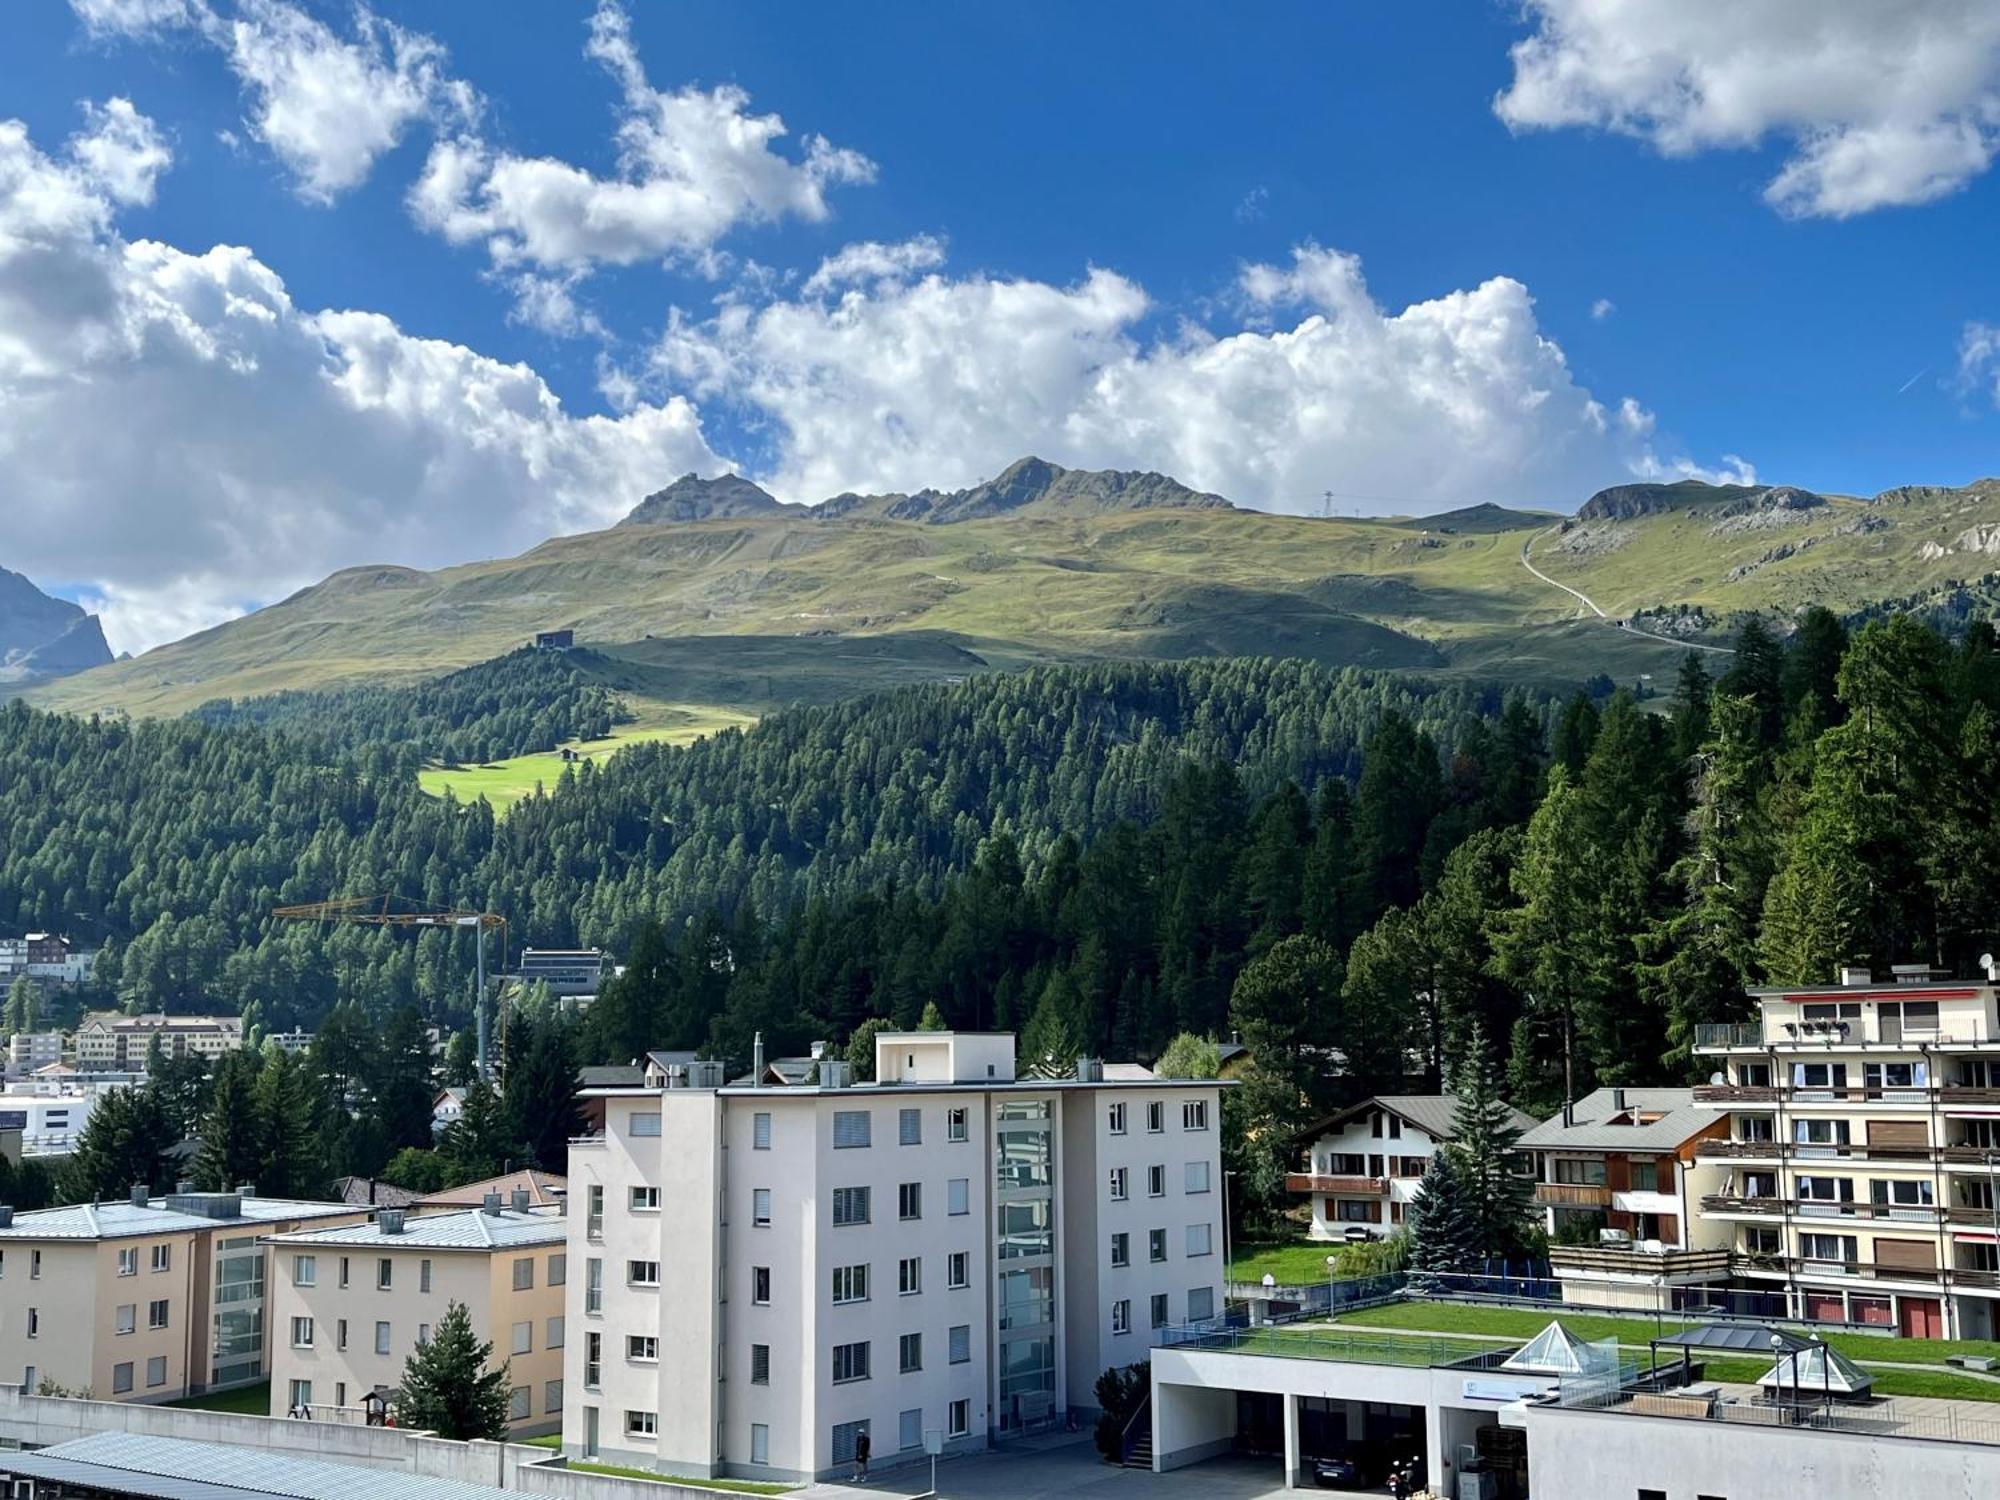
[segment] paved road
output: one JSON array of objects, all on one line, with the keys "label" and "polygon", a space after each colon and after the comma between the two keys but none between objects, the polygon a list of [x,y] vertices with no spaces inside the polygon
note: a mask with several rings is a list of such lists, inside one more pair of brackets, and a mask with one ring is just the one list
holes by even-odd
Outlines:
[{"label": "paved road", "polygon": [[1639,628],[1624,619],[1612,621],[1605,611],[1584,593],[1547,575],[1534,565],[1530,556],[1531,542],[1557,528],[1531,534],[1524,542],[1519,556],[1522,564],[1534,577],[1577,599],[1600,619],[1605,620],[1626,633],[1680,647],[1720,654],[1734,654],[1733,648],[1694,642]]}]

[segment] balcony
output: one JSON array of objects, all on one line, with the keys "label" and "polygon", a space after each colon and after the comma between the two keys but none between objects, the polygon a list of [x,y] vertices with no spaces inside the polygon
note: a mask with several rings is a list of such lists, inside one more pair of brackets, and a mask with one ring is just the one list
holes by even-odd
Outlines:
[{"label": "balcony", "polygon": [[1938,1157],[1947,1166],[1973,1166],[1983,1170],[1990,1165],[2000,1172],[2000,1146],[1955,1145],[1939,1148]]},{"label": "balcony", "polygon": [[1775,1196],[1726,1194],[1712,1194],[1703,1196],[1700,1205],[1702,1213],[1745,1214],[1779,1216],[1789,1212],[1792,1200]]},{"label": "balcony", "polygon": [[1696,1153],[1698,1159],[1783,1159],[1803,1162],[1826,1161],[1867,1161],[1883,1163],[1929,1162],[1934,1156],[1930,1146],[1897,1146],[1869,1143],[1849,1143],[1835,1144],[1774,1141],[1711,1141],[1697,1142]]},{"label": "balcony", "polygon": [[1956,1104],[1989,1105],[2000,1104],[2000,1088],[1964,1085],[1948,1084],[1939,1089],[1940,1102],[1946,1105]]},{"label": "balcony", "polygon": [[[1866,1201],[1803,1199],[1772,1196],[1751,1196],[1721,1194],[1702,1197],[1701,1212],[1732,1215],[1787,1216],[1806,1222],[1859,1220],[1935,1225],[1959,1210],[1942,1211],[1933,1205],[1875,1203]],[[1988,1210],[1977,1210],[1991,1220]]]},{"label": "balcony", "polygon": [[1728,1024],[1713,1024],[1701,1023],[1696,1026],[1695,1048],[1696,1052],[1737,1048],[1760,1048],[1765,1045],[1761,1026],[1756,1023]]},{"label": "balcony", "polygon": [[1772,1105],[1786,1101],[1801,1104],[1928,1104],[1935,1096],[1951,1103],[1953,1094],[1982,1096],[1958,1099],[1963,1103],[2000,1103],[2000,1090],[1945,1088],[1923,1084],[1897,1085],[1706,1085],[1693,1088],[1694,1102],[1721,1106]]},{"label": "balcony", "polygon": [[1691,1250],[1671,1248],[1656,1253],[1633,1247],[1550,1246],[1549,1260],[1559,1279],[1566,1273],[1585,1276],[1630,1277],[1650,1282],[1661,1279],[1671,1282],[1681,1279],[1728,1275],[1732,1263],[1729,1250]]},{"label": "balcony", "polygon": [[1777,1159],[1785,1152],[1785,1144],[1774,1140],[1754,1141],[1711,1140],[1697,1141],[1695,1151],[1698,1159]]},{"label": "balcony", "polygon": [[1945,1272],[1937,1266],[1904,1266],[1862,1261],[1837,1261],[1778,1256],[1758,1256],[1755,1268],[1792,1273],[1802,1280],[1862,1279],[1927,1283],[1936,1283],[1945,1278]]},{"label": "balcony", "polygon": [[1287,1191],[1308,1194],[1359,1197],[1382,1197],[1389,1192],[1389,1180],[1385,1178],[1304,1173],[1289,1173],[1285,1181]]},{"label": "balcony", "polygon": [[1721,1105],[1774,1104],[1780,1101],[1783,1092],[1775,1086],[1755,1085],[1710,1084],[1695,1087],[1693,1091],[1694,1102]]},{"label": "balcony", "polygon": [[1590,1184],[1539,1183],[1535,1185],[1534,1200],[1540,1206],[1608,1209],[1612,1204],[1612,1191],[1607,1185]]}]

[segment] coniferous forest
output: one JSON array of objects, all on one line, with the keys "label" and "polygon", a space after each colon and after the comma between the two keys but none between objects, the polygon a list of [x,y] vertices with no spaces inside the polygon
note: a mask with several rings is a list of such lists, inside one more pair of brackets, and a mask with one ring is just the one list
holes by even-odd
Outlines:
[{"label": "coniferous forest", "polygon": [[[343,734],[338,701],[161,723],[83,722],[12,706],[0,713],[0,928],[54,927],[106,945],[105,994],[130,1008],[239,1008],[260,1023],[379,1038],[428,1018],[456,1026],[470,1007],[465,941],[269,923],[276,902],[379,892],[504,912],[515,944],[605,943],[628,967],[577,1027],[546,1023],[575,1061],[625,1061],[648,1047],[697,1047],[741,1061],[759,1030],[774,1053],[884,1023],[1016,1027],[1034,1057],[1153,1056],[1181,1033],[1242,1038],[1269,1087],[1235,1091],[1277,1119],[1395,1084],[1435,1088],[1478,1059],[1523,1109],[1544,1113],[1559,1099],[1566,1050],[1577,1086],[1688,1079],[1694,1026],[1744,1015],[1746,984],[1830,980],[1836,964],[1929,961],[1963,972],[2000,942],[2000,896],[1985,875],[2000,847],[2000,645],[1983,622],[1950,638],[1905,615],[1848,628],[1814,610],[1782,641],[1753,620],[1730,655],[1689,656],[1670,691],[1643,703],[1624,691],[1556,699],[1266,659],[1045,669],[784,712],[685,749],[646,745],[574,771],[503,818],[416,790],[424,734],[378,727],[423,722],[426,710],[368,699]],[[416,1133],[398,1129],[364,1142],[322,1142],[328,1170],[378,1164]],[[374,1091],[366,1060],[343,1064],[345,1088]],[[485,733],[473,711],[453,731]]]}]

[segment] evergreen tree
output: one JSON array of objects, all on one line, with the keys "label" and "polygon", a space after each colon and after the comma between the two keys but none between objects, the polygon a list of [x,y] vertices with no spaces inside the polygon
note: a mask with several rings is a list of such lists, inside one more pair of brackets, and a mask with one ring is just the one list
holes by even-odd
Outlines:
[{"label": "evergreen tree", "polygon": [[34,1032],[37,1024],[40,993],[38,983],[23,972],[16,976],[10,984],[6,998],[4,1023],[0,1023],[0,1032],[8,1035]]},{"label": "evergreen tree", "polygon": [[1480,1269],[1480,1228],[1452,1152],[1435,1152],[1412,1199],[1406,1221],[1409,1237],[1409,1265],[1415,1281],[1430,1275],[1464,1274]]},{"label": "evergreen tree", "polygon": [[920,1031],[941,1031],[949,1029],[949,1024],[934,999],[926,1002],[916,1027]]},{"label": "evergreen tree", "polygon": [[510,1135],[501,1101],[484,1082],[475,1082],[465,1093],[459,1116],[448,1124],[437,1149],[449,1161],[459,1182],[477,1181],[501,1175],[510,1168],[520,1149]]},{"label": "evergreen tree", "polygon": [[1748,698],[1756,710],[1760,741],[1768,748],[1775,748],[1781,741],[1785,701],[1783,678],[1785,662],[1783,650],[1761,618],[1751,614],[1739,629],[1730,666],[1715,687],[1719,693]]},{"label": "evergreen tree", "polygon": [[1452,1141],[1445,1151],[1452,1159],[1466,1213],[1474,1227],[1480,1254],[1507,1258],[1520,1252],[1528,1240],[1532,1215],[1532,1179],[1516,1171],[1515,1148],[1522,1133],[1512,1109],[1501,1096],[1488,1051],[1481,1037],[1456,1073]]},{"label": "evergreen tree", "polygon": [[469,1085],[476,1075],[476,1033],[470,1029],[462,1029],[453,1033],[446,1045],[442,1082],[448,1087],[464,1087]]},{"label": "evergreen tree", "polygon": [[1089,1043],[1080,1024],[1082,1007],[1081,997],[1066,973],[1057,971],[1050,974],[1020,1035],[1020,1055],[1023,1062],[1040,1065],[1056,1074],[1072,1068],[1077,1059],[1090,1053]]},{"label": "evergreen tree", "polygon": [[876,1062],[876,1039],[881,1033],[897,1029],[892,1020],[874,1016],[853,1030],[845,1050],[845,1057],[854,1078],[862,1082],[874,1081]]},{"label": "evergreen tree", "polygon": [[504,1439],[508,1425],[510,1362],[491,1367],[492,1343],[477,1340],[466,1305],[453,1300],[434,1329],[430,1341],[417,1347],[404,1363],[395,1413],[402,1428],[435,1432],[440,1437],[459,1441]]},{"label": "evergreen tree", "polygon": [[430,1145],[436,1091],[432,1079],[432,1057],[429,1037],[415,1005],[402,1005],[391,1015],[370,1060],[368,1086],[388,1149]]},{"label": "evergreen tree", "polygon": [[1281,1131],[1304,1122],[1302,1116],[1330,1103],[1324,1081],[1332,1075],[1329,1054],[1337,1037],[1341,1012],[1341,962],[1338,954],[1318,938],[1300,934],[1284,938],[1241,970],[1232,989],[1229,1020],[1258,1068],[1292,1103],[1278,1122]]},{"label": "evergreen tree", "polygon": [[257,1181],[264,1165],[264,1122],[260,1116],[254,1086],[259,1054],[238,1050],[219,1058],[207,1111],[200,1123],[200,1147],[193,1165],[193,1180],[204,1191],[228,1191],[243,1183]]},{"label": "evergreen tree", "polygon": [[321,1151],[322,1139],[319,1124],[326,1112],[325,1103],[304,1059],[274,1048],[268,1051],[254,1087],[255,1114],[261,1128],[261,1161],[255,1181],[260,1193],[266,1197],[308,1199],[322,1196],[330,1174]]},{"label": "evergreen tree", "polygon": [[527,1163],[558,1175],[567,1171],[568,1141],[582,1131],[576,1103],[577,1069],[570,1038],[570,1025],[554,1013],[537,1022],[524,1014],[515,1018],[509,1038],[509,1057],[503,1085],[503,1117],[507,1139],[522,1146]]},{"label": "evergreen tree", "polygon": [[60,1171],[60,1196],[65,1203],[123,1200],[134,1185],[162,1188],[172,1180],[161,1151],[171,1142],[157,1099],[146,1088],[121,1088],[101,1092],[73,1152]]},{"label": "evergreen tree", "polygon": [[1182,1033],[1174,1038],[1156,1062],[1154,1070],[1159,1077],[1173,1079],[1212,1079],[1218,1077],[1220,1065],[1218,1045],[1211,1039],[1196,1036],[1191,1033]]}]

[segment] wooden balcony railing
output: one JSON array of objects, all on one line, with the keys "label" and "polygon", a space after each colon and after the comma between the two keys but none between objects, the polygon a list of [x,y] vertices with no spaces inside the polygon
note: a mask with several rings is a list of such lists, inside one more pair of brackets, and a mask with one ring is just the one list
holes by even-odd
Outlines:
[{"label": "wooden balcony railing", "polygon": [[1291,1173],[1286,1176],[1286,1191],[1322,1195],[1373,1197],[1385,1196],[1390,1188],[1388,1178],[1300,1173]]},{"label": "wooden balcony railing", "polygon": [[1694,1102],[1731,1105],[1742,1104],[1774,1104],[1780,1101],[1781,1091],[1773,1086],[1709,1084],[1695,1087],[1693,1091]]},{"label": "wooden balcony railing", "polygon": [[1546,1206],[1609,1208],[1612,1200],[1612,1190],[1606,1185],[1588,1184],[1538,1183],[1535,1187],[1534,1198],[1536,1203]]},{"label": "wooden balcony railing", "polygon": [[1676,1248],[1654,1253],[1635,1248],[1595,1246],[1550,1246],[1549,1259],[1558,1275],[1566,1269],[1583,1272],[1640,1276],[1645,1278],[1696,1275],[1726,1275],[1730,1270],[1731,1252],[1727,1250],[1689,1250]]},{"label": "wooden balcony railing", "polygon": [[1942,1147],[1938,1153],[1939,1159],[1947,1165],[1968,1165],[1983,1168],[1990,1163],[2000,1172],[2000,1147],[1988,1147],[1968,1145]]}]

